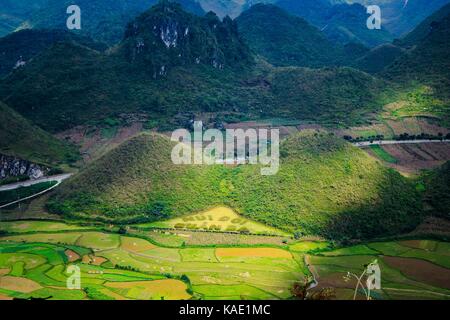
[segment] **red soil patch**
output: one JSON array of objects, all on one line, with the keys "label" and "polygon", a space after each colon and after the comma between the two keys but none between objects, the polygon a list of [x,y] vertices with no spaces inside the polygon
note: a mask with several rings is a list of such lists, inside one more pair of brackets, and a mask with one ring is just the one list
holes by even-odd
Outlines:
[{"label": "red soil patch", "polygon": [[82,262],[86,264],[89,264],[99,266],[105,262],[108,261],[106,258],[94,256],[95,255],[84,255],[82,259]]},{"label": "red soil patch", "polygon": [[450,289],[450,270],[436,265],[432,263],[422,260],[410,258],[393,257],[383,256],[383,261],[390,267],[397,269],[401,272],[407,277],[430,285],[442,288]]},{"label": "red soil patch", "polygon": [[65,253],[67,257],[69,262],[73,262],[78,260],[79,258],[80,260],[80,256],[75,252],[69,249],[68,248],[65,252]]}]

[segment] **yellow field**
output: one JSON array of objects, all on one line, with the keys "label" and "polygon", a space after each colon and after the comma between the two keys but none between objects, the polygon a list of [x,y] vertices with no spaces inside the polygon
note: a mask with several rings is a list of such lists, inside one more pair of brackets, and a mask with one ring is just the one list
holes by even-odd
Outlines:
[{"label": "yellow field", "polygon": [[141,252],[149,250],[156,248],[156,246],[145,240],[139,238],[127,237],[121,237],[121,248],[128,251],[135,252]]},{"label": "yellow field", "polygon": [[217,248],[216,251],[216,255],[218,258],[223,257],[246,257],[267,258],[282,258],[291,259],[292,255],[287,251],[281,249],[273,248]]},{"label": "yellow field", "polygon": [[165,280],[142,281],[118,282],[108,282],[104,285],[113,289],[118,289],[119,292],[125,292],[126,297],[134,299],[143,299],[147,300],[151,299],[155,300],[159,300],[163,299],[168,300],[180,300],[189,299],[191,296],[186,292],[187,288],[186,284],[179,280],[171,279],[163,279]]},{"label": "yellow field", "polygon": [[203,230],[229,232],[248,232],[254,234],[263,234],[287,236],[285,232],[245,218],[239,215],[230,208],[222,207],[217,207],[206,211],[195,214],[160,222],[156,222],[148,224],[136,225],[139,227],[151,227],[170,228],[192,230]]},{"label": "yellow field", "polygon": [[23,293],[28,293],[42,288],[39,284],[32,280],[25,278],[20,277],[4,276],[5,277],[0,277],[0,288],[8,290],[10,290]]}]

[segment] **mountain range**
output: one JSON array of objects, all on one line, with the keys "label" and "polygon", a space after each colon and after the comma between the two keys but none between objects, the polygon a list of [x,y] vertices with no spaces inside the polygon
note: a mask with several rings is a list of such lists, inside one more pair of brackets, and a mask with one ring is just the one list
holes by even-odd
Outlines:
[{"label": "mountain range", "polygon": [[[76,43],[58,43],[44,51],[37,57],[5,78],[0,85],[0,99],[42,127],[53,132],[64,130],[88,121],[93,122],[106,116],[119,116],[126,109],[128,113],[145,113],[163,122],[175,115],[192,112],[232,112],[251,115],[255,117],[277,115],[329,122],[362,123],[364,114],[382,106],[377,103],[377,96],[382,90],[383,82],[357,70],[346,68],[335,68],[316,70],[297,68],[274,68],[255,58],[239,34],[236,23],[230,19],[219,20],[213,13],[200,17],[184,12],[177,4],[162,2],[129,24],[124,40],[107,54]],[[307,85],[300,79],[307,79]]]}]

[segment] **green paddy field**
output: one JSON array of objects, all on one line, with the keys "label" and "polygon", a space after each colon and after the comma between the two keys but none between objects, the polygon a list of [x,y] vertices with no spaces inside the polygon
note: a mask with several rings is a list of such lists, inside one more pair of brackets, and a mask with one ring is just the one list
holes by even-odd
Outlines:
[{"label": "green paddy field", "polygon": [[[365,264],[377,259],[381,267],[382,279],[382,289],[373,292],[372,299],[450,299],[450,243],[423,239],[367,243],[349,247],[337,248],[330,243],[321,241],[296,241],[287,238],[282,244],[224,245],[211,245],[205,240],[203,245],[188,245],[183,241],[171,246],[159,242],[149,236],[141,237],[131,229],[125,235],[118,232],[118,228],[89,227],[50,221],[0,222],[0,299],[106,299],[110,300],[135,299],[253,299],[291,299],[291,286],[309,276],[314,276],[318,284],[316,288],[327,287],[335,288],[337,299],[352,299],[355,283],[344,281],[346,272],[361,273]],[[69,265],[79,266],[81,273],[81,289],[69,290],[66,284],[70,274],[66,272]],[[180,237],[177,232],[172,230],[171,237]],[[361,292],[356,297],[362,298]]]}]

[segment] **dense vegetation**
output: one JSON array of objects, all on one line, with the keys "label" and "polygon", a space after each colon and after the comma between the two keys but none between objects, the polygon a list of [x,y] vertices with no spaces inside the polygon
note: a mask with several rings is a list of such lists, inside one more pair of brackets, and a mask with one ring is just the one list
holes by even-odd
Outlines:
[{"label": "dense vegetation", "polygon": [[77,36],[76,34],[61,30],[38,30],[26,29],[11,34],[0,39],[0,78],[13,70],[14,68],[19,67],[16,63],[21,62],[27,63],[32,58],[36,56],[40,53],[54,44],[60,42],[75,42],[80,45],[88,47],[95,50],[102,51],[106,50],[107,46],[93,41],[89,38],[81,36]]},{"label": "dense vegetation", "polygon": [[404,49],[398,46],[388,43],[390,44],[384,44],[376,47],[371,50],[354,61],[353,66],[358,69],[371,74],[375,74],[379,72],[383,71],[383,69],[390,65],[398,58],[404,53]]},{"label": "dense vegetation", "polygon": [[450,39],[448,36],[450,32],[450,14],[433,24],[431,29],[426,37],[419,41],[413,48],[402,55],[391,65],[384,69],[379,75],[399,85],[398,92],[402,100],[406,101],[404,108],[406,114],[414,115],[421,114],[428,114],[439,117],[446,126],[449,122],[450,100],[450,62],[448,58],[448,53],[450,49]]},{"label": "dense vegetation", "polygon": [[[141,13],[158,3],[158,0],[117,0],[113,1],[105,0],[47,0],[46,5],[33,10],[28,19],[22,22],[21,28],[54,29],[66,29],[66,20],[68,16],[66,10],[69,5],[78,5],[82,11],[82,29],[76,33],[89,36],[99,41],[112,45],[118,43],[123,37],[124,31],[128,23]],[[182,4],[187,11],[200,15],[204,13],[197,3],[192,0],[167,0]]]},{"label": "dense vegetation", "polygon": [[426,201],[431,207],[435,215],[444,217],[445,218],[450,218],[450,162],[448,162],[441,167],[427,174],[424,179],[426,188]]},{"label": "dense vegetation", "polygon": [[255,52],[265,57],[272,64],[279,66],[299,66],[310,67],[327,66],[336,64],[343,54],[339,47],[330,42],[317,28],[311,25],[302,18],[290,15],[285,11],[273,5],[267,5],[259,4],[252,7],[240,15],[237,20],[239,30],[246,41]]},{"label": "dense vegetation", "polygon": [[16,112],[0,102],[0,153],[6,155],[15,156],[25,160],[50,166],[67,162],[75,161],[78,157],[78,154],[74,147],[60,141],[44,131],[30,123]]},{"label": "dense vegetation", "polygon": [[0,205],[4,205],[15,201],[21,199],[26,198],[50,188],[56,184],[55,180],[48,182],[44,182],[36,184],[31,186],[25,187],[21,187],[13,190],[1,191],[0,194]]},{"label": "dense vegetation", "polygon": [[141,15],[128,25],[125,33],[125,37],[120,49],[124,54],[129,62],[146,71],[154,78],[163,76],[174,66],[201,64],[211,66],[217,69],[242,67],[251,65],[253,59],[246,45],[239,36],[236,23],[228,17],[221,21],[214,13],[210,13],[203,17],[199,17],[185,12],[180,5],[165,2],[161,2]]},{"label": "dense vegetation", "polygon": [[336,239],[355,238],[368,238],[380,235],[394,234],[412,229],[421,220],[420,197],[413,184],[394,171],[386,169],[363,152],[327,133],[307,132],[288,139],[281,146],[281,164],[279,174],[272,176],[260,176],[259,166],[175,166],[170,159],[172,144],[168,138],[154,134],[144,134],[127,142],[88,167],[78,175],[63,184],[48,205],[51,211],[71,217],[127,222],[160,220],[202,210],[217,205],[226,205],[255,220],[292,232],[296,231],[303,234],[317,234]]},{"label": "dense vegetation", "polygon": [[[313,70],[298,68],[273,68],[261,61],[255,64],[247,46],[241,41],[234,22],[228,19],[221,22],[212,13],[203,18],[182,12],[178,5],[162,3],[149,11],[130,24],[126,38],[116,50],[109,54],[101,53],[75,43],[58,43],[43,52],[29,63],[13,73],[0,83],[0,99],[43,128],[55,132],[109,117],[119,117],[125,110],[129,113],[143,113],[157,122],[156,127],[167,129],[184,125],[177,122],[177,117],[191,112],[233,112],[255,118],[275,115],[314,121],[352,125],[364,122],[363,116],[367,113],[379,110],[382,105],[375,99],[382,92],[383,82],[356,70],[344,68]],[[162,35],[153,30],[154,25],[164,29]],[[177,46],[165,44],[176,40]]]}]

